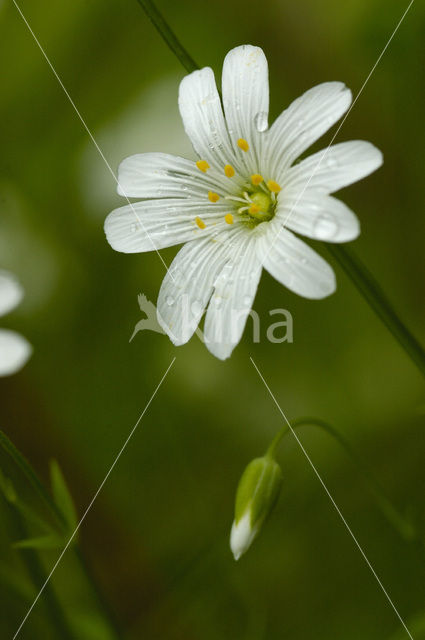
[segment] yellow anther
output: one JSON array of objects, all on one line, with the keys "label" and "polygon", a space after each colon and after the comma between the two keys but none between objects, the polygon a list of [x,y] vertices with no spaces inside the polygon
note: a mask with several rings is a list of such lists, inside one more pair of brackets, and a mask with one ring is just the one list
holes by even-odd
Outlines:
[{"label": "yellow anther", "polygon": [[238,138],[237,144],[240,149],[246,152],[249,150],[249,146],[248,142],[244,139],[240,138],[239,140]]},{"label": "yellow anther", "polygon": [[198,169],[205,173],[210,167],[210,166],[207,161],[203,160],[199,160],[196,163],[196,167],[197,165]]},{"label": "yellow anther", "polygon": [[234,218],[232,214],[231,213],[227,213],[224,218],[226,223],[229,224],[233,224],[234,220]]},{"label": "yellow anther", "polygon": [[262,181],[263,183],[263,177],[259,174],[253,174],[251,177],[252,184],[256,186],[258,186]]},{"label": "yellow anther", "polygon": [[209,191],[208,194],[208,200],[209,198],[210,202],[215,203],[219,200],[220,196],[218,194],[211,191]]},{"label": "yellow anther", "polygon": [[278,183],[273,180],[269,180],[267,183],[267,186],[271,192],[275,193],[279,193],[281,191],[281,187]]},{"label": "yellow anther", "polygon": [[224,171],[225,175],[229,178],[233,177],[235,173],[235,171],[233,167],[231,165],[227,164],[226,166],[225,164]]},{"label": "yellow anther", "polygon": [[196,217],[195,220],[195,222],[200,229],[205,229],[206,227],[205,223],[203,221],[200,217]]},{"label": "yellow anther", "polygon": [[254,203],[252,203],[249,208],[248,211],[250,214],[258,214],[261,210],[259,206]]}]

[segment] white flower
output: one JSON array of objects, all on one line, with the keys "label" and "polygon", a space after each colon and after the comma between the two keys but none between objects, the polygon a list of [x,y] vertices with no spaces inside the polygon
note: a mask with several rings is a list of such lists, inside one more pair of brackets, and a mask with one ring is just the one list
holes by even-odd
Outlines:
[{"label": "white flower", "polygon": [[[0,329],[0,376],[4,376],[13,374],[23,367],[31,355],[32,349],[27,340],[17,333],[13,331],[5,329]],[[23,296],[23,292],[22,288],[14,276],[8,272],[4,271],[0,271],[0,317],[6,314],[15,308],[21,301]]]},{"label": "white flower", "polygon": [[192,336],[206,308],[204,332],[207,347],[217,357],[227,359],[240,339],[255,296],[263,267],[281,283],[299,295],[314,299],[326,297],[335,290],[335,277],[330,265],[292,232],[329,242],[347,242],[359,234],[359,221],[349,208],[329,194],[368,175],[382,164],[382,155],[371,143],[360,141],[339,143],[294,165],[294,161],[345,113],[351,102],[351,93],[341,82],[326,82],[308,91],[294,102],[268,127],[269,90],[267,62],[262,49],[247,45],[232,49],[225,58],[222,77],[223,109],[212,70],[205,68],[187,75],[180,84],[179,105],[185,129],[199,158],[196,162],[160,153],[132,155],[120,164],[118,193],[143,200],[113,211],[105,221],[107,240],[118,252],[135,253],[186,243],[174,260],[162,284],[157,304],[159,322],[176,345],[184,344]]}]

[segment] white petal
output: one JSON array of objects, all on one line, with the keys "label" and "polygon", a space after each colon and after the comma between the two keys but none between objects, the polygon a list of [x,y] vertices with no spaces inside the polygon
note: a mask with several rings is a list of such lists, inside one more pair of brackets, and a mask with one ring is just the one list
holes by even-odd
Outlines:
[{"label": "white petal", "polygon": [[344,203],[330,196],[325,196],[308,189],[302,195],[295,191],[291,193],[287,189],[279,200],[279,206],[276,214],[285,226],[302,235],[319,240],[337,243],[351,241],[359,235],[360,227],[357,217]]},{"label": "white petal", "polygon": [[[245,162],[251,173],[259,171],[260,143],[263,132],[268,128],[269,95],[268,72],[267,60],[261,48],[248,45],[244,45],[233,49],[228,53],[224,61],[222,78],[223,104],[230,137],[237,156]],[[236,144],[239,138],[245,139],[251,148],[246,152],[239,149]]]},{"label": "white petal", "polygon": [[317,140],[343,115],[350,105],[352,97],[350,90],[341,82],[326,82],[310,89],[292,103],[275,121],[266,135],[267,139],[265,157],[269,158],[268,163],[271,177],[279,181],[287,168],[310,146]]},{"label": "white petal", "polygon": [[[121,207],[111,212],[106,218],[104,227],[106,236],[109,243],[116,251],[127,253],[137,253],[155,250],[183,243],[215,232],[225,225],[224,217],[228,210],[228,205],[210,202],[205,194],[203,199],[174,199],[148,200]],[[196,218],[200,218],[206,225],[206,229],[200,229],[196,222]]]},{"label": "white petal", "polygon": [[286,185],[291,188],[295,186],[301,190],[305,188],[318,190],[322,193],[332,193],[367,176],[378,168],[383,162],[382,153],[370,143],[365,141],[349,141],[332,146],[312,155],[290,169],[286,175]]},{"label": "white petal", "polygon": [[215,284],[215,289],[210,301],[205,320],[204,331],[206,347],[219,359],[227,359],[240,340],[256,293],[262,270],[260,261],[257,255],[256,247],[257,237],[250,232],[245,233],[238,238],[229,261],[224,267]]},{"label": "white petal", "polygon": [[289,289],[301,296],[312,299],[324,298],[334,292],[336,287],[334,273],[330,265],[306,244],[295,236],[289,231],[276,225],[270,225],[270,232],[259,238],[258,244],[259,256],[264,266],[273,277]]},{"label": "white petal", "polygon": [[167,333],[174,344],[179,345],[186,343],[191,337],[197,327],[213,291],[214,283],[231,255],[233,238],[241,234],[241,230],[236,227],[224,231],[214,238],[208,237],[195,242],[188,243],[179,251],[162,283],[157,303],[158,321],[162,327]]},{"label": "white petal", "polygon": [[0,271],[0,317],[6,314],[16,307],[21,302],[23,295],[23,289],[14,275],[6,271]]},{"label": "white petal", "polygon": [[229,138],[223,114],[221,103],[212,69],[207,67],[200,70],[195,71],[184,78],[180,84],[179,93],[179,107],[185,130],[200,158],[221,169],[228,163],[233,164],[233,154],[229,142]]},{"label": "white petal", "polygon": [[136,197],[153,199],[174,197],[179,198],[202,197],[210,190],[215,191],[222,189],[229,190],[230,181],[216,173],[212,176],[210,171],[204,173],[198,169],[195,163],[180,157],[162,153],[144,153],[131,156],[121,162],[118,172],[118,194],[128,197]]},{"label": "white petal", "polygon": [[251,521],[250,511],[249,509],[237,523],[234,521],[232,525],[230,540],[230,546],[233,554],[236,561],[246,552],[252,543],[258,532],[258,527],[251,528]]},{"label": "white petal", "polygon": [[32,350],[31,346],[26,339],[19,334],[13,331],[2,329],[0,329],[0,376],[12,375],[22,368],[25,365],[31,354]]}]

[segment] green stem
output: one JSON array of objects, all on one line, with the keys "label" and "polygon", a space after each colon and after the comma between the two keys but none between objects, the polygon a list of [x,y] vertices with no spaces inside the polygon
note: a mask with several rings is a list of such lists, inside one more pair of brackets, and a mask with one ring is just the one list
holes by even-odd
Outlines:
[{"label": "green stem", "polygon": [[178,39],[154,4],[151,0],[137,0],[149,18],[169,47],[189,73],[200,68],[181,44]]},{"label": "green stem", "polygon": [[[45,605],[48,612],[48,618],[58,633],[57,637],[59,637],[64,640],[76,640],[70,628],[61,605],[58,599],[51,583],[47,581],[47,576],[36,552],[31,549],[21,549],[20,554],[25,564],[28,573],[37,593],[41,587],[45,584],[42,596]],[[8,508],[14,532],[14,536],[19,539],[23,539],[27,537],[28,533],[22,518],[18,512],[9,503]]]},{"label": "green stem", "polygon": [[[327,245],[329,251],[342,267],[371,307],[425,376],[425,351],[397,315],[377,282],[369,271],[355,255],[352,250],[340,245]],[[168,25],[151,0],[137,0],[153,23],[164,40],[188,72],[191,72],[199,68]]]},{"label": "green stem", "polygon": [[[362,461],[345,438],[332,426],[323,420],[311,417],[303,417],[293,421],[291,425],[292,429],[307,425],[317,426],[329,435],[343,448],[365,480],[369,490],[374,497],[377,505],[388,521],[403,539],[409,542],[421,540],[421,537],[411,522],[401,515],[384,493],[381,487],[367,467]],[[285,424],[276,435],[272,441],[265,455],[274,457],[281,441],[286,434],[291,433],[291,429]]]},{"label": "green stem", "polygon": [[424,375],[425,375],[425,350],[400,319],[373,275],[348,246],[328,244],[327,249],[349,277],[374,311]]},{"label": "green stem", "polygon": [[[60,509],[56,504],[40,479],[28,461],[20,452],[2,430],[0,430],[0,448],[8,454],[23,473],[29,482],[43,501],[55,518],[57,523],[62,531],[66,531],[66,521]],[[101,592],[83,555],[78,547],[75,547],[76,556],[85,575],[88,582],[91,586],[100,607],[109,622],[117,637],[120,637],[120,631],[117,624],[115,615],[110,609],[109,605]],[[23,535],[18,538],[23,540]]]}]

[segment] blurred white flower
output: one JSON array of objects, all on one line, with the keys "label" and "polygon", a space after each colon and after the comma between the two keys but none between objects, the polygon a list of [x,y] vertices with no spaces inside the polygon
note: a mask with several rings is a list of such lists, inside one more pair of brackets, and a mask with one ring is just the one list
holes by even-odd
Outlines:
[{"label": "blurred white flower", "polygon": [[[157,305],[159,322],[176,346],[189,341],[207,307],[204,331],[206,346],[216,357],[226,359],[240,339],[255,296],[263,267],[281,283],[299,295],[313,299],[323,298],[335,290],[335,276],[328,263],[293,233],[329,242],[347,242],[359,234],[359,223],[351,210],[329,194],[368,175],[382,164],[382,153],[371,144],[363,141],[341,142],[294,165],[294,161],[341,117],[351,104],[351,93],[341,82],[327,82],[308,91],[294,102],[268,127],[269,88],[267,60],[261,48],[245,45],[231,50],[225,58],[222,77],[223,109],[212,69],[206,68],[187,75],[180,84],[179,105],[185,129],[199,158],[196,162],[161,153],[145,153],[129,157],[120,164],[118,193],[125,196],[142,198],[139,202],[116,209],[106,219],[104,230],[113,249],[128,253],[144,252],[187,242],[176,256],[162,284]],[[183,305],[190,313],[183,313]]]},{"label": "blurred white flower", "polygon": [[[4,376],[14,374],[25,365],[31,354],[32,350],[31,346],[26,339],[19,334],[13,331],[5,329],[0,329],[0,376]],[[23,295],[23,289],[15,277],[7,271],[0,271],[0,317],[6,314],[12,310],[21,302]]]}]

